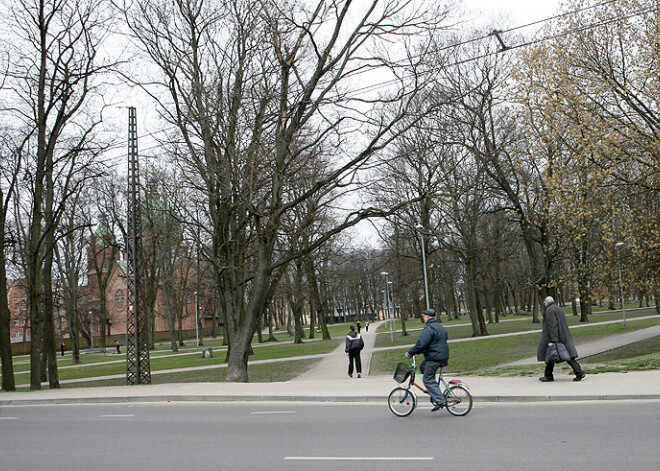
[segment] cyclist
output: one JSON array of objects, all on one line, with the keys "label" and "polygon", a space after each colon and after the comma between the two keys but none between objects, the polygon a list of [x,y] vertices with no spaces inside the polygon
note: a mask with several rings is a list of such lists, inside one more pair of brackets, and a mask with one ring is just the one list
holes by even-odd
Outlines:
[{"label": "cyclist", "polygon": [[425,359],[420,365],[420,370],[423,374],[423,381],[432,400],[436,404],[431,411],[436,411],[445,405],[445,400],[441,392],[435,377],[436,373],[438,369],[447,365],[449,357],[448,336],[446,329],[439,323],[435,319],[436,314],[433,309],[429,309],[422,312],[423,318],[425,325],[416,343],[406,354],[407,358],[420,353],[424,354]]}]

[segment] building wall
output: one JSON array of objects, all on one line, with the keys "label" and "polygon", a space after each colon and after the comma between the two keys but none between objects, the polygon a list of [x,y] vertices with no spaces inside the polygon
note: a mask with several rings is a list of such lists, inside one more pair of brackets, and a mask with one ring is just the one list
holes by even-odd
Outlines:
[{"label": "building wall", "polygon": [[[127,313],[126,298],[126,279],[121,263],[115,263],[112,268],[105,294],[108,325],[100,326],[100,317],[98,313],[100,292],[97,279],[93,271],[88,274],[88,286],[80,287],[81,306],[93,315],[91,323],[96,346],[101,333],[101,328],[105,328],[108,337],[107,345],[113,345],[115,336],[122,336],[126,334],[126,317]],[[24,284],[21,280],[8,281],[8,301],[10,313],[10,334],[12,343],[29,342],[31,338],[29,326],[27,295]],[[157,339],[168,338],[168,331],[167,312],[161,289],[159,289],[156,300],[155,309],[156,320],[155,329]],[[196,329],[194,314],[195,310],[194,291],[190,290],[186,295],[183,307],[184,314],[182,328],[189,334]],[[70,348],[69,342],[64,340],[70,338],[67,325],[65,312],[60,309],[55,311],[55,322],[56,338],[58,342],[62,341]],[[212,319],[202,316],[201,328],[210,331]],[[199,304],[200,314],[205,312],[205,297],[202,293],[199,298]],[[90,328],[86,324],[85,329]]]},{"label": "building wall", "polygon": [[[126,334],[127,299],[125,274],[121,263],[116,263],[113,268],[109,278],[105,295],[108,324],[106,335],[122,335]],[[158,289],[154,308],[155,316],[155,333],[169,331],[167,316],[167,311],[162,291]],[[195,310],[194,291],[190,290],[186,293],[183,305],[183,311],[182,330],[194,331],[196,327],[194,314]],[[90,293],[99,293],[98,284],[95,277],[89,276]],[[201,328],[210,327],[212,320],[202,318]],[[206,297],[202,295],[199,297],[200,313],[204,312],[204,301]],[[95,335],[100,335],[99,327],[94,328]]]},{"label": "building wall", "polygon": [[12,281],[8,283],[8,302],[10,314],[10,337],[12,343],[20,342],[24,341],[24,335],[26,340],[30,340],[27,306],[27,294],[20,279],[17,281]]}]

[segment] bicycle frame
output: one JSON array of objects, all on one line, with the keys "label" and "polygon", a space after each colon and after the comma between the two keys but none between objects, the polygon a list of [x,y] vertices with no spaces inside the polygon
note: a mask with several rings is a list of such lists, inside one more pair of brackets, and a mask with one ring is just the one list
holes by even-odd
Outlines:
[{"label": "bicycle frame", "polygon": [[[413,386],[421,391],[426,394],[429,394],[427,389],[414,381],[416,377],[423,379],[423,376],[418,372],[416,363],[415,356],[412,356],[411,361],[411,366],[415,374],[411,374],[406,388],[406,394],[403,399],[405,399]],[[459,380],[452,380],[447,383],[444,379],[442,369],[440,371],[437,383],[442,388],[441,391],[443,394],[450,390],[449,388],[449,384],[460,384],[467,388],[468,387]]]},{"label": "bicycle frame", "polygon": [[[417,406],[417,396],[413,390],[413,386],[427,395],[429,391],[415,380],[417,376],[423,379],[423,376],[417,372],[417,367],[414,356],[411,358],[409,373],[407,378],[391,391],[388,397],[388,405],[391,411],[396,415],[400,417],[405,417],[411,414]],[[442,404],[438,407],[434,407],[433,411],[444,406],[449,413],[455,416],[464,416],[469,413],[472,408],[473,400],[472,395],[468,387],[460,379],[455,379],[448,381],[444,381],[442,370],[440,370],[439,376],[437,382],[444,400]],[[399,383],[402,373],[401,366],[397,366],[394,379]],[[431,401],[434,405],[439,406],[432,399]]]}]

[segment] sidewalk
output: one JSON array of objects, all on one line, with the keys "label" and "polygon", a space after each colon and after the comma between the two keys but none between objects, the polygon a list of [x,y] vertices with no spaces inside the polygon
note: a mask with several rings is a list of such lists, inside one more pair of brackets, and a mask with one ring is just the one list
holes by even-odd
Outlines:
[{"label": "sidewalk", "polygon": [[[386,404],[388,394],[397,385],[390,376],[372,376],[367,378],[307,381],[295,381],[272,383],[193,383],[45,390],[26,392],[15,392],[0,394],[0,406],[36,404],[117,403],[140,402],[190,402],[267,401],[292,402],[357,402]],[[461,377],[473,393],[475,402],[517,402],[652,399],[660,399],[660,370],[624,373],[609,373],[587,376],[582,382],[574,383],[571,376],[557,376],[554,383],[541,383],[534,377]],[[423,400],[421,392],[418,397]]]},{"label": "sidewalk", "polygon": [[[225,402],[230,401],[349,402],[379,403],[385,405],[389,392],[397,385],[390,376],[371,376],[367,374],[375,339],[375,332],[379,323],[372,323],[369,333],[362,331],[366,348],[362,351],[363,378],[349,378],[347,374],[348,363],[343,343],[330,354],[324,355],[318,365],[291,381],[272,383],[192,383],[64,389],[0,393],[0,405],[98,403],[193,401]],[[507,377],[463,376],[459,377],[470,387],[476,402],[514,402],[649,399],[660,399],[660,370],[624,373],[604,373],[596,375],[589,375],[581,382],[572,382],[572,375],[556,375],[554,383],[541,383],[534,377]],[[605,351],[619,345],[658,335],[658,326],[612,337],[610,341],[592,345],[576,345],[584,357],[588,351],[594,351],[599,348]],[[543,367],[539,362],[539,376]],[[419,397],[423,402],[423,393]]]}]

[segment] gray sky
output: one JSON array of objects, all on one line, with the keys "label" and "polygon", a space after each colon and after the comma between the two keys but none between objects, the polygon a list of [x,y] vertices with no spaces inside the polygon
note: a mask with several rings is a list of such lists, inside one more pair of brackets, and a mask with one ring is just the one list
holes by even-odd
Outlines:
[{"label": "gray sky", "polygon": [[512,24],[516,25],[528,23],[548,17],[554,14],[561,0],[462,0],[462,3],[466,9],[483,12],[483,19],[487,20],[498,15],[511,15]]}]

